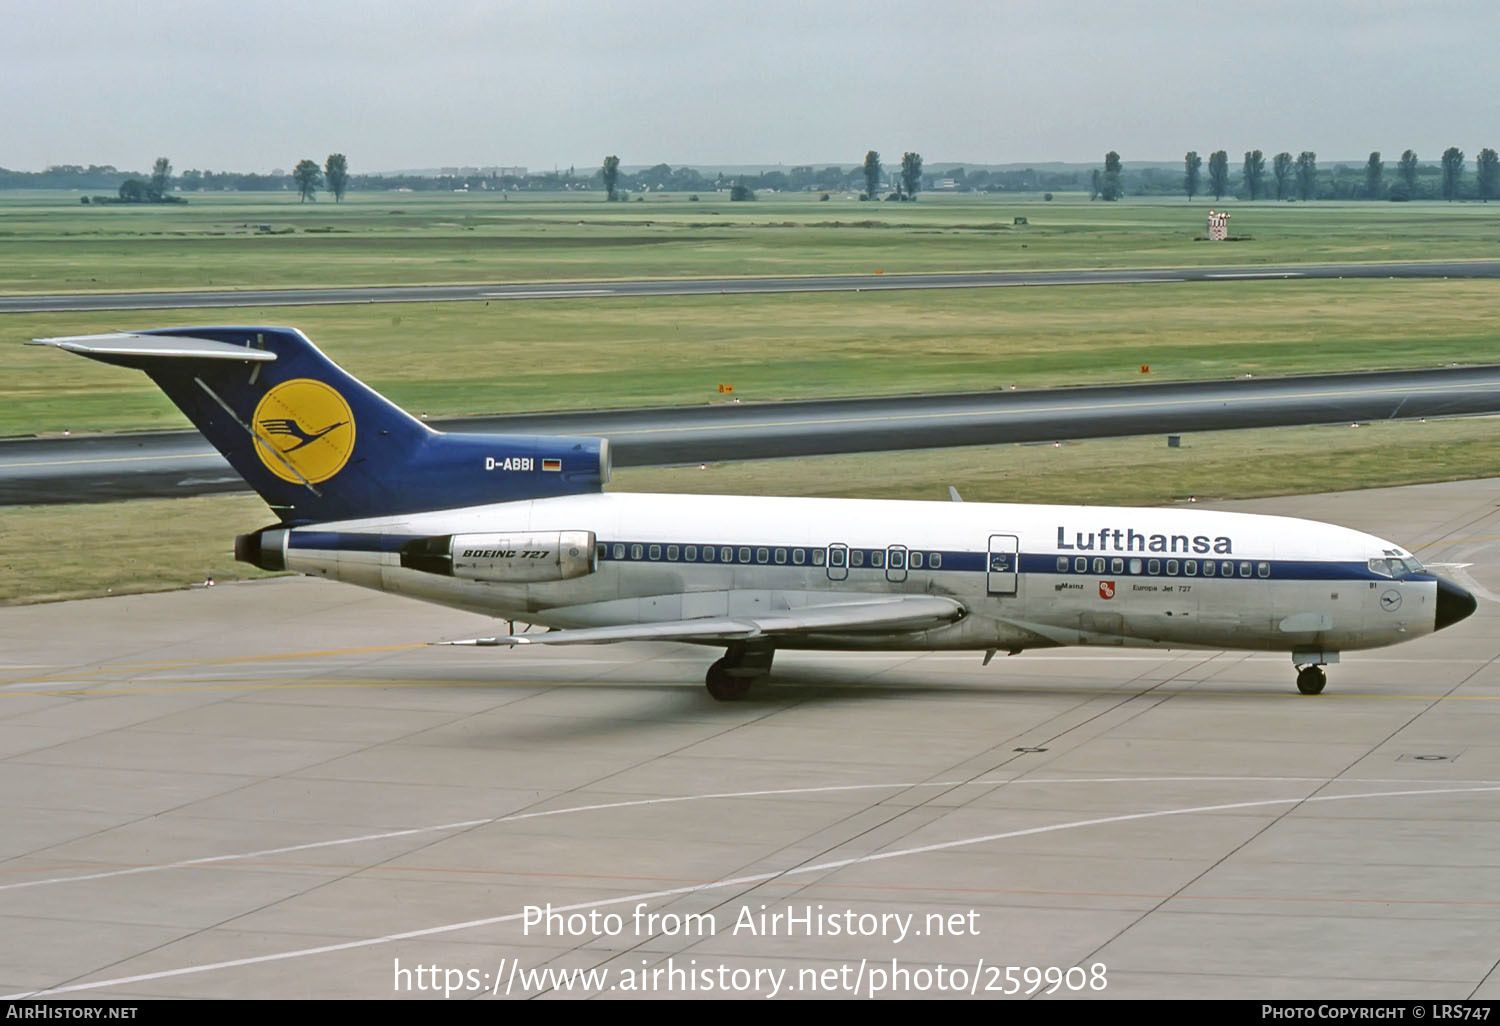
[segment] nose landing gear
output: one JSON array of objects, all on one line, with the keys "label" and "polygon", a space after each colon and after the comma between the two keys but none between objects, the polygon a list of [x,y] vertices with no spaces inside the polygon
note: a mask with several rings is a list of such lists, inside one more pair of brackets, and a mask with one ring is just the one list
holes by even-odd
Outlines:
[{"label": "nose landing gear", "polygon": [[752,649],[743,644],[732,644],[728,648],[724,657],[712,664],[706,675],[706,685],[711,696],[718,701],[736,701],[744,698],[756,682],[768,676],[774,655],[774,648]]},{"label": "nose landing gear", "polygon": [[1340,653],[1334,649],[1310,648],[1295,649],[1291,654],[1293,664],[1297,671],[1297,687],[1300,693],[1306,695],[1316,695],[1322,693],[1327,682],[1326,673],[1324,668],[1327,664],[1340,662]]},{"label": "nose landing gear", "polygon": [[1326,684],[1326,674],[1322,666],[1307,666],[1299,669],[1297,677],[1297,686],[1300,693],[1306,695],[1316,695],[1322,693]]}]

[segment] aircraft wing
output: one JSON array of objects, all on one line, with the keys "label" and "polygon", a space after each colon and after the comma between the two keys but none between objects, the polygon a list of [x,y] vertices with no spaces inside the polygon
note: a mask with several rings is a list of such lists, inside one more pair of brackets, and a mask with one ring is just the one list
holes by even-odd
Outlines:
[{"label": "aircraft wing", "polygon": [[807,633],[892,632],[920,630],[953,622],[967,613],[963,604],[951,598],[928,595],[878,597],[863,601],[814,606],[731,617],[713,617],[584,628],[551,630],[546,632],[445,642],[439,644],[489,646],[604,643],[623,641],[741,641]]}]

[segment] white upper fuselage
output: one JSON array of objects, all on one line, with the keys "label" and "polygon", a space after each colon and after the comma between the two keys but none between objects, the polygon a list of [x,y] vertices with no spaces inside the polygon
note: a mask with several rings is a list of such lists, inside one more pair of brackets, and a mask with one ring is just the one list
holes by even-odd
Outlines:
[{"label": "white upper fuselage", "polygon": [[[286,567],[518,621],[557,627],[588,627],[739,615],[844,602],[852,597],[914,594],[951,596],[968,614],[950,625],[889,635],[811,633],[777,641],[778,647],[1024,648],[1064,644],[1192,646],[1326,653],[1391,644],[1434,630],[1436,581],[1399,565],[1411,556],[1400,546],[1361,532],[1311,521],[1208,510],[950,503],[876,500],[600,493],[323,524],[291,530],[284,541]],[[431,536],[540,531],[588,531],[597,539],[597,569],[575,579],[523,584],[465,580],[403,567],[397,551],[402,540]]]}]

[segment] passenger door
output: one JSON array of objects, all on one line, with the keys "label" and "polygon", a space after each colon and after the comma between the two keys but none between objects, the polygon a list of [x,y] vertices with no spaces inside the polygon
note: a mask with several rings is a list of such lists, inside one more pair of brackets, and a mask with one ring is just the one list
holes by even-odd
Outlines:
[{"label": "passenger door", "polygon": [[1003,596],[1013,596],[1017,593],[1019,545],[1017,535],[995,534],[989,537],[987,572],[987,590],[990,595]]}]

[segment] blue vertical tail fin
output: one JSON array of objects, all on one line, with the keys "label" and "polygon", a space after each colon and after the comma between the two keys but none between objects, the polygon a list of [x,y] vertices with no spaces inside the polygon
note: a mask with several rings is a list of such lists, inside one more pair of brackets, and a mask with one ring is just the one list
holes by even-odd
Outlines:
[{"label": "blue vertical tail fin", "polygon": [[609,479],[608,443],[605,439],[444,433],[434,431],[337,366],[295,328],[212,326],[35,340],[102,361],[145,371],[285,523],[320,522],[596,491]]}]

